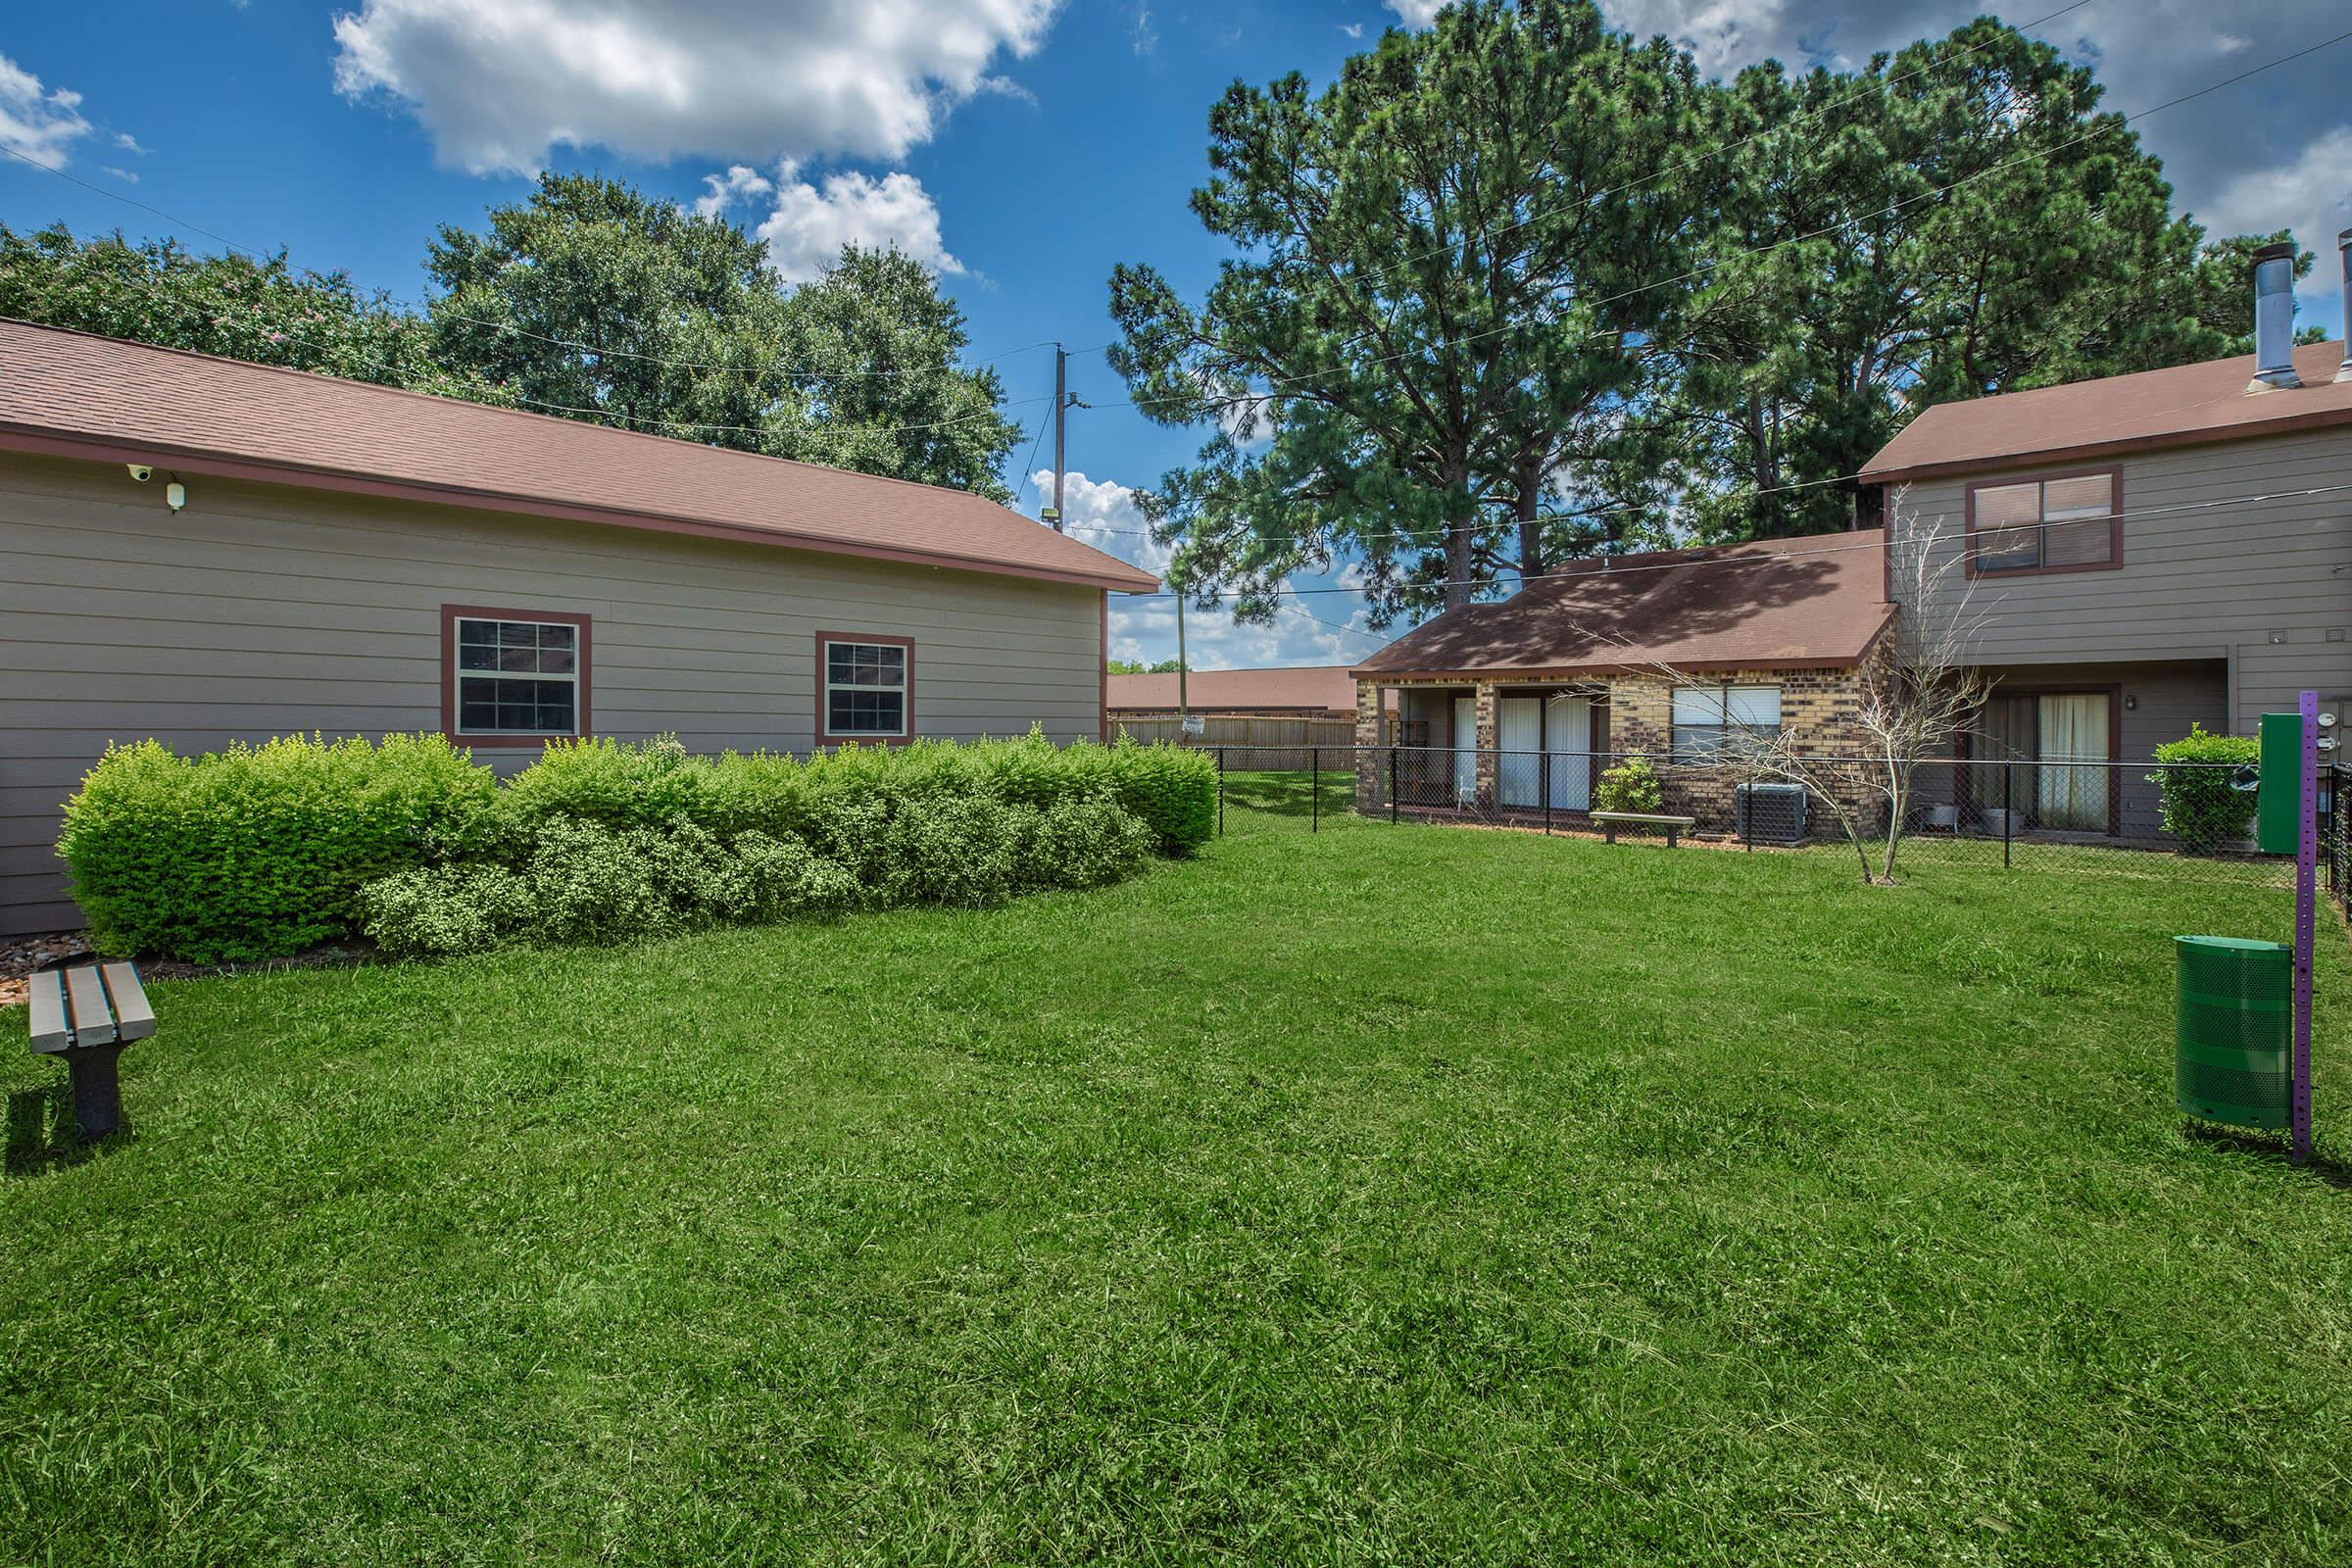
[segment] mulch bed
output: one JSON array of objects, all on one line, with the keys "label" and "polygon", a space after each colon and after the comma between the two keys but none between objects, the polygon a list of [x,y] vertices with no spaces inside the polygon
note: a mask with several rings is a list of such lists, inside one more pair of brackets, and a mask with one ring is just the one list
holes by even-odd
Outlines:
[{"label": "mulch bed", "polygon": [[[40,969],[57,966],[92,953],[83,931],[63,931],[0,938],[0,1006],[24,1004],[28,977]],[[335,967],[375,961],[373,944],[356,941],[325,945],[282,957],[254,962],[210,965],[152,958],[139,960],[140,972],[145,979],[184,979],[290,968]]]}]

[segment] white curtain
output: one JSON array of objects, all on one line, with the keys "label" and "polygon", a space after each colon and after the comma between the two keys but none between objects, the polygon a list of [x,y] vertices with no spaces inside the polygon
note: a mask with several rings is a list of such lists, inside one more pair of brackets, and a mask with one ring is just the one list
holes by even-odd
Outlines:
[{"label": "white curtain", "polygon": [[2108,760],[2109,698],[2105,694],[2044,695],[2038,703],[2039,758],[2036,804],[2041,826],[2054,829],[2100,832],[2108,830],[2109,769],[2104,766],[2071,766],[2067,763],[2103,763]]}]

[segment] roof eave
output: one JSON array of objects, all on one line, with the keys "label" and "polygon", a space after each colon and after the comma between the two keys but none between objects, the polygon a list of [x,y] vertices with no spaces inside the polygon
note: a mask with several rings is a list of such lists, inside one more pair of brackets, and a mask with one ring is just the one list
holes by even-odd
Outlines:
[{"label": "roof eave", "polygon": [[83,434],[64,435],[43,427],[0,420],[0,450],[100,462],[147,461],[209,476],[303,487],[745,543],[1136,593],[1156,591],[1159,579],[1139,569],[1097,572],[1027,566],[948,553],[864,545],[819,536],[626,509],[601,508],[479,488],[392,479],[355,471],[249,458],[158,442]]},{"label": "roof eave", "polygon": [[1862,484],[1903,483],[1976,473],[2051,466],[2055,464],[2199,446],[2221,445],[2352,423],[2352,405],[2298,413],[2224,428],[2166,432],[1975,457],[1886,467],[1867,467],[1856,476]]}]

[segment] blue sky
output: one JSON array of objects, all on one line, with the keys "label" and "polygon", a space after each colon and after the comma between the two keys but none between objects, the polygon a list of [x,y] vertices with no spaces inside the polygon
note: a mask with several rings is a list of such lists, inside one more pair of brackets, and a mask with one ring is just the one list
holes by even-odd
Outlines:
[{"label": "blue sky", "polygon": [[[1218,258],[1184,204],[1202,174],[1206,110],[1236,76],[1262,82],[1296,68],[1319,82],[1387,25],[1426,23],[1424,0],[1297,0],[1176,7],[1116,0],[346,0],[342,8],[284,0],[86,0],[75,6],[17,7],[0,24],[0,143],[250,248],[289,247],[296,261],[417,299],[424,245],[438,223],[478,224],[485,207],[521,195],[532,167],[603,170],[678,200],[717,202],[765,237],[788,279],[847,238],[895,241],[931,264],[969,315],[976,357],[995,360],[1023,421],[1038,418],[1054,368],[1043,339],[1090,350],[1111,336],[1104,280],[1117,261],[1151,261],[1196,295]],[[2166,160],[2183,204],[2225,230],[2292,224],[2323,265],[2302,295],[2304,318],[2339,330],[2332,236],[2352,221],[2352,47],[2345,43],[2144,122],[2143,139]],[[2352,25],[2338,0],[2278,0],[2261,7],[2170,0],[2087,0],[2035,30],[2099,69],[2113,106],[2136,110],[2307,45]],[[1614,21],[1685,39],[1715,74],[1763,58],[1840,63],[1958,24],[1979,8],[1925,0],[1606,0]],[[1186,458],[1198,440],[1136,416],[1098,352],[1072,360],[1072,387],[1094,407],[1072,416],[1070,515],[1079,532],[1125,556],[1149,558],[1125,492]],[[1205,665],[1344,661],[1378,647],[1343,594],[1290,606],[1271,630],[1193,618],[1195,662]],[[0,220],[217,241],[17,161],[0,158]],[[1175,651],[1165,602],[1128,607],[1113,627],[1120,653],[1157,659]],[[2067,0],[2032,0],[2007,15],[2030,22]]]}]

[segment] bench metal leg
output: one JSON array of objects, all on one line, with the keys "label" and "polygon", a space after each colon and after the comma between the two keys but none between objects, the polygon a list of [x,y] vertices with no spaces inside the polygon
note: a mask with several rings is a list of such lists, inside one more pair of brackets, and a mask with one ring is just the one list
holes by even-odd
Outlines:
[{"label": "bench metal leg", "polygon": [[1679,829],[1670,825],[1667,829],[1667,841],[1670,849],[1678,847],[1679,841]]},{"label": "bench metal leg", "polygon": [[121,1044],[74,1049],[64,1054],[69,1067],[76,1122],[81,1136],[88,1141],[113,1136],[121,1127],[121,1102],[118,1070]]},{"label": "bench metal leg", "polygon": [[1614,822],[1604,823],[1604,844],[1614,845],[1617,826]]}]

